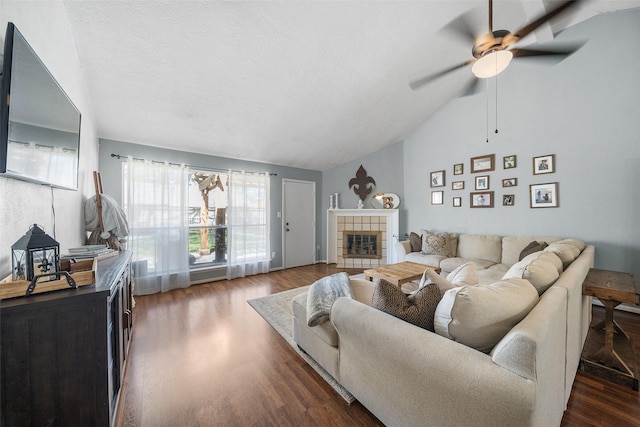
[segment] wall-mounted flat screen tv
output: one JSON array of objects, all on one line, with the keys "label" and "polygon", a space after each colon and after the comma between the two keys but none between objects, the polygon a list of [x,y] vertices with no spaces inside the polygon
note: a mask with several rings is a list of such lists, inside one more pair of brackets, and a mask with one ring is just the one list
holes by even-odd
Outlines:
[{"label": "wall-mounted flat screen tv", "polygon": [[77,189],[81,114],[13,23],[8,23],[5,40],[2,74],[0,130],[0,173],[4,176],[66,189]]}]

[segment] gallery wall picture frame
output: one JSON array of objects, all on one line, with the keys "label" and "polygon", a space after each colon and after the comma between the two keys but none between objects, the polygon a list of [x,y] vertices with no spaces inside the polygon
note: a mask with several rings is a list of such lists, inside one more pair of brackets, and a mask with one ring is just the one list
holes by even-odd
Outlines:
[{"label": "gallery wall picture frame", "polygon": [[502,180],[502,187],[513,187],[517,186],[517,178],[513,177],[515,178],[507,178]]},{"label": "gallery wall picture frame", "polygon": [[462,175],[464,171],[464,164],[462,163],[457,163],[459,164],[454,164],[453,169],[453,174],[456,175]]},{"label": "gallery wall picture frame", "polygon": [[444,169],[439,171],[434,171],[430,173],[430,187],[441,187],[445,186],[445,173]]},{"label": "gallery wall picture frame", "polygon": [[515,155],[510,155],[508,156],[504,156],[503,159],[503,169],[508,169],[515,168],[517,165],[517,156]]},{"label": "gallery wall picture frame", "polygon": [[462,205],[462,198],[460,197],[453,197],[453,207],[461,207]]},{"label": "gallery wall picture frame", "polygon": [[515,204],[515,195],[513,194],[504,194],[503,197],[503,206],[514,206]]},{"label": "gallery wall picture frame", "polygon": [[533,174],[535,175],[553,173],[555,172],[555,154],[549,154],[547,155],[533,157]]},{"label": "gallery wall picture frame", "polygon": [[470,208],[494,208],[494,191],[484,191],[482,192],[470,192]]},{"label": "gallery wall picture frame", "polygon": [[490,154],[488,155],[484,155],[471,158],[471,173],[475,173],[495,170],[495,154]]},{"label": "gallery wall picture frame", "polygon": [[558,182],[550,182],[552,183],[534,184],[530,185],[530,208],[554,208],[559,206]]},{"label": "gallery wall picture frame", "polygon": [[431,194],[431,204],[434,205],[442,205],[444,197],[443,198],[444,192],[442,191],[432,191]]},{"label": "gallery wall picture frame", "polygon": [[452,182],[452,190],[463,190],[465,186],[464,187],[465,182],[463,181],[456,181]]},{"label": "gallery wall picture frame", "polygon": [[475,190],[488,190],[490,185],[489,182],[490,178],[489,175],[483,175],[481,176],[476,176],[475,179]]}]

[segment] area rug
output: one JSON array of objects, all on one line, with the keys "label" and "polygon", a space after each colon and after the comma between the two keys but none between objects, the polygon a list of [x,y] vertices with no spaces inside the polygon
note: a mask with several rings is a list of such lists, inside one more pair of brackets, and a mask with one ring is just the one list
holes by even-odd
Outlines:
[{"label": "area rug", "polygon": [[299,294],[307,291],[309,286],[294,289],[263,297],[248,300],[247,302],[267,321],[316,372],[343,398],[349,403],[355,401],[355,397],[343,387],[312,358],[298,347],[293,338],[292,328],[293,318],[293,314],[291,306],[292,299]]}]

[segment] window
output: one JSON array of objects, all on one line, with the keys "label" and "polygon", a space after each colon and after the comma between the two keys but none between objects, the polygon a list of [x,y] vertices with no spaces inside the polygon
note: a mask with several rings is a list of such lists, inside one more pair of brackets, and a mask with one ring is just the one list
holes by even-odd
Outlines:
[{"label": "window", "polygon": [[213,266],[222,266],[227,264],[228,254],[227,250],[228,244],[227,219],[228,191],[228,174],[206,171],[190,170],[188,176],[188,207],[189,229],[189,263],[191,269]]}]

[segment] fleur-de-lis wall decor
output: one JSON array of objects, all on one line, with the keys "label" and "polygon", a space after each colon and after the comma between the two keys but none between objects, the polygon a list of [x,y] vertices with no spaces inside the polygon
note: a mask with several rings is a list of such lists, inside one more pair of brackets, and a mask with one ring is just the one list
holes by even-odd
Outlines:
[{"label": "fleur-de-lis wall decor", "polygon": [[361,164],[356,173],[356,176],[349,181],[349,188],[353,188],[355,194],[359,196],[360,200],[364,201],[367,195],[372,191],[376,184],[375,179],[367,175],[366,171]]}]

